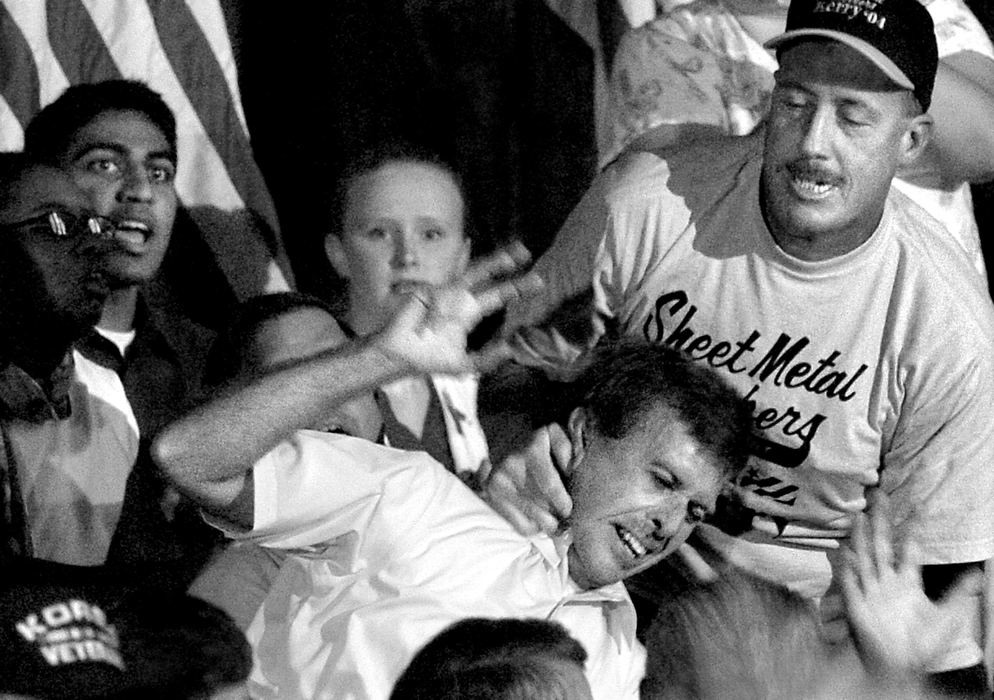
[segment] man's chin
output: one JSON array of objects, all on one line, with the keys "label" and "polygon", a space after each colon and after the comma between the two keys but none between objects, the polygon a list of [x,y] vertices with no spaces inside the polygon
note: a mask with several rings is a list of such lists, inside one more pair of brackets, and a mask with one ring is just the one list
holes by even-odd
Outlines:
[{"label": "man's chin", "polygon": [[108,278],[108,282],[112,292],[119,290],[144,284],[150,281],[155,276],[155,271],[150,271],[143,266],[111,264],[107,267],[106,272]]},{"label": "man's chin", "polygon": [[591,565],[587,566],[572,546],[569,551],[568,556],[570,578],[583,590],[589,590],[611,585],[624,579],[629,573],[613,567]]}]

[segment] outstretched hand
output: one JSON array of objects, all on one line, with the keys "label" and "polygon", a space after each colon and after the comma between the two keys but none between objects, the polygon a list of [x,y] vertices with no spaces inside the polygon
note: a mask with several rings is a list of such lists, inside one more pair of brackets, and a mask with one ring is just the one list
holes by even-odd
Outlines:
[{"label": "outstretched hand", "polygon": [[887,677],[924,673],[928,662],[946,650],[959,629],[968,623],[962,601],[978,583],[974,577],[963,577],[938,603],[927,598],[922,584],[921,567],[916,561],[914,547],[904,547],[899,557],[895,556],[889,522],[888,505],[885,496],[879,495],[869,516],[860,513],[853,529],[849,551],[844,552],[845,559],[840,580],[850,630],[865,667],[870,673]]},{"label": "outstretched hand", "polygon": [[504,359],[503,344],[493,344],[474,354],[467,353],[467,336],[484,317],[500,309],[511,301],[536,292],[542,287],[540,278],[534,273],[518,274],[530,261],[530,255],[523,245],[513,244],[477,262],[457,282],[441,287],[424,286],[413,291],[384,329],[371,338],[371,342],[387,357],[404,365],[407,370],[417,373],[459,373],[485,371]]}]

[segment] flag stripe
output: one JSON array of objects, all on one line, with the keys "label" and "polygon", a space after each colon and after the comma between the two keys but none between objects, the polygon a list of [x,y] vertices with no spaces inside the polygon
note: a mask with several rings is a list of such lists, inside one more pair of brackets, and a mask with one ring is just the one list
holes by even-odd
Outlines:
[{"label": "flag stripe", "polygon": [[57,97],[69,84],[52,51],[47,36],[47,15],[45,3],[7,2],[6,8],[22,33],[32,52],[38,79],[40,104],[44,105]]},{"label": "flag stripe", "polygon": [[6,7],[0,6],[0,84],[0,91],[7,106],[21,125],[25,124],[40,108],[40,92],[37,68],[29,44]]},{"label": "flag stripe", "polygon": [[251,148],[240,121],[219,65],[196,20],[185,5],[180,5],[170,0],[149,0],[149,6],[164,51],[172,66],[206,133],[214,144],[235,187],[244,202],[249,202],[274,232],[279,230],[275,211],[259,172],[251,156]]},{"label": "flag stripe", "polygon": [[248,133],[247,123],[241,103],[241,97],[237,77],[237,68],[228,31],[228,27],[224,13],[219,2],[204,2],[200,0],[186,0],[186,6],[193,16],[210,47],[211,51],[221,68],[223,76],[227,84],[227,88],[233,99],[235,109],[244,131]]},{"label": "flag stripe", "polygon": [[11,109],[0,94],[0,151],[8,152],[20,150],[23,143],[23,129],[19,121]]},{"label": "flag stripe", "polygon": [[89,13],[79,0],[47,0],[48,37],[52,52],[70,84],[122,78],[121,74],[116,65]]}]

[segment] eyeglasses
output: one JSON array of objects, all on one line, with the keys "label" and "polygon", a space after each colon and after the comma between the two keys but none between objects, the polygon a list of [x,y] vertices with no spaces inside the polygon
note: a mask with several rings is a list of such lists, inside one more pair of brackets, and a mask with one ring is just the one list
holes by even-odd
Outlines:
[{"label": "eyeglasses", "polygon": [[104,217],[74,214],[69,212],[51,211],[50,212],[22,221],[0,226],[4,230],[14,230],[43,231],[57,238],[73,238],[83,236],[94,236],[105,239],[111,238],[115,230],[115,223]]}]

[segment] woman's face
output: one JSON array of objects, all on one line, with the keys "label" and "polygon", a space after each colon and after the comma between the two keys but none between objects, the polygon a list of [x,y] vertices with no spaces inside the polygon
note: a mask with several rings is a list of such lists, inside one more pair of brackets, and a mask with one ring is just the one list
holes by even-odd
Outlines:
[{"label": "woman's face", "polygon": [[348,187],[341,235],[330,235],[326,241],[329,258],[340,276],[349,281],[348,321],[360,336],[376,331],[390,318],[405,294],[420,286],[436,286],[449,283],[463,274],[469,261],[470,243],[464,229],[464,202],[458,185],[450,173],[436,165],[407,161],[391,161],[354,178]]}]

